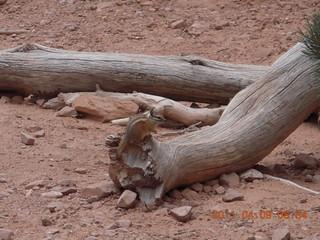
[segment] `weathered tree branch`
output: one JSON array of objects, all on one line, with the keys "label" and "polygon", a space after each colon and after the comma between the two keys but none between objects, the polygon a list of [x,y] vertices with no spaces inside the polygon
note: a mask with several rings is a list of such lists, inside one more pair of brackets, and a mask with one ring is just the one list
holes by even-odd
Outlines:
[{"label": "weathered tree branch", "polygon": [[89,92],[95,90],[95,85],[99,84],[103,90],[114,92],[130,92],[137,91],[165,97],[176,100],[180,100],[227,103],[235,94],[262,76],[269,67],[261,66],[238,65],[218,62],[193,56],[156,56],[78,52],[60,50],[35,44],[26,44],[13,49],[8,49],[0,52],[0,91],[16,91],[26,95],[54,96],[61,92]]},{"label": "weathered tree branch", "polygon": [[150,136],[145,138],[138,147],[130,149],[119,158],[115,155],[116,147],[110,150],[111,165],[109,170],[112,180],[117,184],[125,188],[132,188],[140,193],[140,199],[147,203],[153,203],[160,199],[164,193],[176,186],[204,181],[218,176],[223,173],[243,170],[253,166],[267,155],[292,132],[298,127],[309,114],[320,107],[320,86],[319,79],[316,73],[319,68],[319,61],[306,56],[302,51],[306,46],[300,42],[278,60],[264,76],[237,94],[228,106],[217,124],[208,128],[162,143],[157,141]]}]

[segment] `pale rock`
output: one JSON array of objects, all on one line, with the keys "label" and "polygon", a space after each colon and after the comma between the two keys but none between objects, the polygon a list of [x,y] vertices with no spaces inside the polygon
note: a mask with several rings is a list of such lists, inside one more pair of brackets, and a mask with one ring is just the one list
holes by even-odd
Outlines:
[{"label": "pale rock", "polygon": [[254,180],[259,179],[263,179],[263,174],[257,170],[255,169],[250,169],[245,171],[240,174],[240,179],[245,180],[247,182],[252,182]]},{"label": "pale rock", "polygon": [[139,5],[144,6],[152,6],[154,3],[151,1],[144,1],[139,3],[141,4]]},{"label": "pale rock", "polygon": [[103,122],[107,122],[116,119],[129,117],[137,113],[139,107],[137,104],[130,101],[117,100],[115,99],[104,97],[85,95],[81,95],[73,101],[72,106],[76,110],[80,112],[84,113],[90,116]]},{"label": "pale rock", "polygon": [[206,185],[203,187],[203,191],[207,193],[208,193],[212,192],[212,187],[208,185]]},{"label": "pale rock", "polygon": [[65,106],[65,103],[61,101],[57,98],[52,98],[54,99],[51,99],[45,103],[44,102],[43,108],[48,109],[60,110],[61,109]]},{"label": "pale rock", "polygon": [[225,202],[230,202],[242,200],[244,199],[244,194],[241,192],[240,192],[237,190],[230,188],[226,191],[226,192],[225,196],[221,199]]},{"label": "pale rock", "polygon": [[233,172],[233,173],[228,174],[224,174],[220,176],[219,181],[220,185],[229,187],[234,188],[241,186],[240,185],[240,178],[237,174]]},{"label": "pale rock", "polygon": [[170,27],[173,29],[182,29],[186,27],[187,25],[186,21],[182,19],[180,20],[174,21],[173,24],[172,22]]},{"label": "pale rock", "polygon": [[31,135],[27,133],[21,132],[21,142],[25,144],[26,145],[34,145],[35,141],[35,138]]},{"label": "pale rock", "polygon": [[45,104],[46,100],[44,99],[37,99],[35,103],[41,107]]},{"label": "pale rock", "polygon": [[0,178],[0,183],[7,183],[7,180],[3,178]]},{"label": "pale rock", "polygon": [[192,207],[190,206],[181,206],[183,207],[178,207],[171,210],[170,213],[175,219],[181,222],[186,222],[190,219]]},{"label": "pale rock", "polygon": [[317,174],[313,176],[313,181],[319,183],[320,183],[320,174]]},{"label": "pale rock", "polygon": [[253,56],[258,59],[261,59],[266,58],[272,55],[272,49],[270,48],[258,48],[253,52]]},{"label": "pale rock", "polygon": [[215,188],[213,189],[218,193],[216,194],[220,194],[220,195],[225,193],[226,191],[226,189],[222,186],[218,186]]},{"label": "pale rock", "polygon": [[0,232],[0,240],[12,240],[14,235],[13,231],[9,229],[2,229],[1,227]]},{"label": "pale rock", "polygon": [[181,200],[183,197],[180,191],[176,189],[173,189],[169,194],[170,197],[176,199],[177,200]]},{"label": "pale rock", "polygon": [[77,173],[82,174],[86,174],[87,173],[87,169],[85,168],[76,168],[74,171]]},{"label": "pale rock", "polygon": [[64,204],[63,202],[55,201],[56,202],[51,202],[46,206],[46,210],[47,209],[52,213],[63,210],[64,208]]},{"label": "pale rock", "polygon": [[168,208],[161,208],[157,210],[156,210],[153,214],[157,216],[167,216],[168,214]]},{"label": "pale rock", "polygon": [[119,219],[121,220],[116,220],[115,222],[118,227],[121,228],[128,228],[132,226],[132,221],[128,219]]},{"label": "pale rock", "polygon": [[114,183],[104,182],[101,182],[93,184],[87,186],[82,189],[82,195],[88,198],[91,197],[96,196],[100,199],[106,197],[107,197],[113,194],[117,194],[120,193],[120,189],[113,184]]},{"label": "pale rock", "polygon": [[43,180],[37,180],[32,182],[31,182],[25,186],[25,189],[31,189],[35,187],[37,187],[41,188],[45,186],[45,181]]},{"label": "pale rock", "polygon": [[221,30],[226,27],[229,27],[230,26],[230,22],[226,21],[224,22],[220,22],[215,24],[215,29],[217,30]]},{"label": "pale rock", "polygon": [[272,236],[272,240],[289,240],[291,239],[291,235],[288,229],[286,228],[279,228],[274,231]]},{"label": "pale rock", "polygon": [[51,229],[47,231],[46,234],[49,235],[53,235],[58,233],[61,231],[58,229]]},{"label": "pale rock", "polygon": [[10,97],[6,96],[2,96],[0,99],[0,103],[10,103],[11,101]]},{"label": "pale rock", "polygon": [[24,102],[24,98],[21,96],[15,96],[11,98],[11,102],[15,104],[22,104]]},{"label": "pale rock", "polygon": [[32,134],[33,137],[36,138],[44,137],[45,135],[45,131],[44,130],[41,130],[37,131],[33,133]]},{"label": "pale rock", "polygon": [[137,195],[136,193],[129,190],[125,190],[121,195],[117,202],[117,206],[123,208],[133,208],[135,206],[136,202]]},{"label": "pale rock", "polygon": [[49,191],[51,192],[46,192],[41,194],[42,197],[49,198],[59,198],[63,197],[63,194],[61,192],[55,191]]},{"label": "pale rock", "polygon": [[305,182],[313,182],[313,176],[309,174],[307,174],[304,179]]},{"label": "pale rock", "polygon": [[203,185],[200,183],[195,183],[191,185],[190,188],[195,191],[198,192],[202,192],[203,190]]},{"label": "pale rock", "polygon": [[0,191],[0,199],[3,198],[11,196],[9,195],[11,194],[6,191]]},{"label": "pale rock", "polygon": [[63,179],[59,181],[58,180],[57,184],[64,187],[75,186],[76,186],[76,185],[73,180],[67,179]]},{"label": "pale rock", "polygon": [[293,164],[295,168],[305,168],[310,167],[308,168],[313,168],[313,169],[317,167],[317,160],[313,157],[307,154],[301,153],[295,157]]},{"label": "pale rock", "polygon": [[88,204],[89,203],[93,203],[98,201],[101,199],[99,197],[95,195],[96,196],[92,196],[87,199]]},{"label": "pale rock", "polygon": [[41,217],[41,222],[43,226],[49,226],[54,225],[54,221],[48,216],[45,216]]},{"label": "pale rock", "polygon": [[182,196],[188,200],[195,201],[197,201],[201,200],[201,195],[200,195],[196,192],[188,188],[184,189],[182,192]]},{"label": "pale rock", "polygon": [[66,106],[64,107],[56,113],[56,116],[59,117],[76,117],[78,115],[77,111],[72,107]]},{"label": "pale rock", "polygon": [[115,223],[110,224],[107,228],[107,230],[113,230],[119,228],[119,226]]},{"label": "pale rock", "polygon": [[264,233],[262,232],[257,232],[256,234],[255,232],[254,238],[255,236],[255,240],[269,240],[268,236]]}]

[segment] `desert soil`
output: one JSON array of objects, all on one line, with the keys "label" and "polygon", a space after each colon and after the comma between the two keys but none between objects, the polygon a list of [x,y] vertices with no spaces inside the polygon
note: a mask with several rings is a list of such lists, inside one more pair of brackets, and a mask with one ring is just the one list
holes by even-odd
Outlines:
[{"label": "desert soil", "polygon": [[[140,204],[134,209],[126,210],[115,207],[119,195],[113,195],[91,204],[82,197],[81,189],[89,184],[104,181],[111,181],[108,175],[109,159],[105,139],[108,135],[123,132],[125,128],[86,119],[58,118],[55,111],[42,109],[36,105],[1,104],[0,105],[0,229],[11,229],[14,234],[13,239],[29,240],[42,239],[209,239],[247,239],[252,235],[262,236],[254,239],[270,239],[277,228],[287,228],[291,234],[291,239],[320,239],[320,196],[274,180],[260,180],[249,183],[242,182],[238,190],[244,194],[244,200],[227,203],[222,200],[223,195],[200,192],[196,200],[176,199],[167,196],[163,205],[159,206],[160,212],[148,211]],[[4,5],[0,5],[0,30],[28,30],[22,34],[0,35],[0,50],[18,46],[24,43],[36,43],[52,47],[80,51],[133,53],[159,55],[171,55],[190,54],[231,63],[270,65],[282,54],[295,45],[299,38],[298,29],[303,27],[320,5],[320,0],[299,0],[283,1],[262,0],[258,1],[244,0],[163,0],[159,1],[135,0],[110,1],[96,0],[53,0],[49,1],[35,0],[9,0]],[[307,188],[320,191],[320,181],[305,182],[305,178],[320,174],[320,169],[299,170],[292,167],[292,161],[297,153],[305,153],[320,160],[319,128],[313,120],[304,123],[259,164],[274,175],[291,180]],[[42,193],[60,189],[58,182],[67,178],[75,183],[77,192],[54,200],[42,197]],[[166,210],[191,204],[193,215],[192,220],[182,223],[165,214]],[[33,126],[41,127],[45,132],[45,136],[37,139],[33,146],[21,144],[20,133]],[[306,218],[296,218],[293,214],[287,219],[280,219],[275,213],[271,219],[264,219],[258,214],[262,211],[278,212],[282,210],[306,211]],[[108,226],[119,219],[128,219],[132,221],[132,227],[110,230]],[[235,213],[234,217],[226,216],[216,219],[211,218],[214,210],[227,210]],[[26,184],[36,180],[44,180],[45,187],[36,187],[31,191],[25,189]],[[52,214],[46,207],[52,202],[60,202],[61,208]],[[254,212],[255,218],[243,219],[242,213]],[[44,226],[41,220],[46,217],[52,219],[51,226]],[[85,168],[85,174],[74,172],[78,168]]]}]

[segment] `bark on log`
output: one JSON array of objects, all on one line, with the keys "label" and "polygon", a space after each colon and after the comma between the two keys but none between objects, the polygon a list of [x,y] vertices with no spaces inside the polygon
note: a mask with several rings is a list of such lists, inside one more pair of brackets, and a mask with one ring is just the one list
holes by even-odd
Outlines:
[{"label": "bark on log", "polygon": [[130,92],[137,91],[170,98],[176,100],[185,100],[190,101],[227,103],[235,94],[262,76],[269,67],[261,66],[240,65],[223,63],[193,56],[155,56],[80,52],[66,51],[42,46],[35,44],[26,44],[13,49],[8,49],[0,52],[0,91],[16,91],[26,95],[54,96],[61,92],[73,92],[94,91],[96,83],[100,85],[103,90],[115,92]]},{"label": "bark on log", "polygon": [[168,142],[158,142],[151,135],[140,143],[140,147],[135,147],[122,154],[121,158],[117,158],[115,152],[117,148],[111,148],[109,153],[111,161],[109,172],[112,179],[116,184],[125,188],[132,188],[140,193],[140,199],[146,203],[154,203],[161,198],[164,193],[177,186],[204,181],[218,176],[224,173],[243,170],[251,167],[266,156],[293,131],[297,128],[310,113],[320,107],[320,82],[316,72],[319,68],[319,60],[315,60],[305,55],[302,51],[306,45],[298,43],[275,63],[263,77],[236,95],[228,106],[217,124],[213,126],[175,139]]}]

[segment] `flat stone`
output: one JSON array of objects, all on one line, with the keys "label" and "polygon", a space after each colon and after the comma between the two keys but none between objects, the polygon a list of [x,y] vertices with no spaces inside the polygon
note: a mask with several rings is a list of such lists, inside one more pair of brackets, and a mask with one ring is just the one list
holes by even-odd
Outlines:
[{"label": "flat stone", "polygon": [[203,187],[203,191],[207,193],[208,193],[212,192],[212,187],[208,185],[206,185]]},{"label": "flat stone", "polygon": [[233,173],[228,174],[224,174],[220,176],[219,181],[220,185],[229,187],[234,188],[236,188],[240,186],[240,178],[237,174],[233,172]]},{"label": "flat stone", "polygon": [[52,109],[57,110],[62,109],[65,105],[65,103],[61,101],[57,98],[52,98],[54,99],[51,99],[45,103],[44,102],[43,108],[48,109]]},{"label": "flat stone", "polygon": [[70,194],[75,193],[79,190],[78,189],[74,187],[67,187],[69,188],[64,188],[59,191],[65,196]]},{"label": "flat stone", "polygon": [[12,240],[14,235],[13,231],[9,229],[0,229],[0,240]]},{"label": "flat stone", "polygon": [[226,189],[222,186],[218,186],[215,188],[213,189],[218,193],[216,194],[220,194],[220,195],[225,193],[226,191]]},{"label": "flat stone", "polygon": [[42,197],[49,198],[59,198],[63,197],[63,194],[61,192],[55,191],[49,191],[51,192],[46,192],[41,194]]},{"label": "flat stone", "polygon": [[123,228],[130,228],[128,227],[132,226],[132,221],[127,219],[119,219],[121,220],[116,220],[115,222],[120,229],[120,227]]},{"label": "flat stone", "polygon": [[25,144],[26,145],[34,145],[35,141],[35,138],[31,135],[27,133],[21,132],[21,142]]},{"label": "flat stone", "polygon": [[45,186],[45,181],[43,180],[37,180],[32,182],[31,182],[25,186],[25,189],[34,189],[32,188],[37,187],[41,188]]},{"label": "flat stone", "polygon": [[257,179],[263,179],[263,174],[257,170],[255,169],[250,169],[245,171],[240,174],[240,179],[242,179],[246,181],[247,182],[251,182]]},{"label": "flat stone", "polygon": [[182,192],[182,196],[188,200],[195,201],[197,201],[201,200],[201,195],[200,195],[196,192],[188,188],[184,189]]},{"label": "flat stone", "polygon": [[107,228],[107,230],[113,230],[119,228],[118,224],[114,223],[110,224]]},{"label": "flat stone", "polygon": [[170,214],[177,220],[181,222],[186,222],[190,219],[192,207],[190,206],[183,206],[181,207],[175,208],[170,211]]},{"label": "flat stone", "polygon": [[195,183],[191,185],[190,188],[195,191],[198,192],[202,192],[203,190],[203,185],[200,183]]},{"label": "flat stone", "polygon": [[181,19],[181,20],[174,21],[173,24],[172,22],[170,27],[173,29],[182,29],[186,27],[187,25],[185,20]]},{"label": "flat stone", "polygon": [[82,189],[82,195],[88,198],[93,196],[97,196],[99,199],[110,196],[111,195],[120,193],[120,189],[113,184],[115,183],[108,182],[102,181],[104,182],[101,182],[89,185]]},{"label": "flat stone", "polygon": [[37,131],[31,134],[34,138],[38,138],[46,136],[45,135],[45,131],[44,130],[40,130],[38,131]]},{"label": "flat stone", "polygon": [[117,202],[117,206],[123,208],[131,208],[135,207],[136,203],[136,199],[137,195],[136,193],[129,190],[125,190],[121,195]]},{"label": "flat stone", "polygon": [[244,199],[244,194],[241,192],[240,192],[237,190],[230,188],[226,191],[226,192],[225,196],[221,199],[225,202],[230,202],[242,200]]},{"label": "flat stone", "polygon": [[49,226],[54,225],[54,221],[48,216],[45,216],[41,217],[41,222],[43,226]]},{"label": "flat stone", "polygon": [[3,178],[0,178],[0,183],[7,183],[7,180]]},{"label": "flat stone", "polygon": [[0,199],[3,198],[11,196],[9,195],[11,194],[5,191],[0,191]]},{"label": "flat stone", "polygon": [[72,107],[66,106],[64,107],[56,113],[56,116],[59,117],[76,117],[78,115],[77,111]]},{"label": "flat stone", "polygon": [[87,169],[85,168],[76,168],[74,171],[77,173],[82,174],[86,174],[87,173]]},{"label": "flat stone", "polygon": [[153,214],[157,216],[167,216],[169,214],[168,209],[169,208],[161,208],[157,210],[153,213]]},{"label": "flat stone", "polygon": [[291,239],[291,235],[288,229],[286,228],[279,228],[274,231],[272,236],[272,240],[289,240]]},{"label": "flat stone", "polygon": [[73,180],[67,179],[63,179],[57,182],[57,184],[61,186],[67,187],[72,186],[76,186],[76,185]]},{"label": "flat stone", "polygon": [[213,179],[208,181],[207,182],[206,180],[205,185],[208,185],[212,187],[216,185],[217,184],[219,184],[219,180],[217,179]]},{"label": "flat stone", "polygon": [[62,202],[57,201],[53,202],[51,202],[45,207],[52,213],[65,209],[64,208],[64,203]]}]

